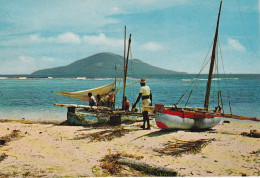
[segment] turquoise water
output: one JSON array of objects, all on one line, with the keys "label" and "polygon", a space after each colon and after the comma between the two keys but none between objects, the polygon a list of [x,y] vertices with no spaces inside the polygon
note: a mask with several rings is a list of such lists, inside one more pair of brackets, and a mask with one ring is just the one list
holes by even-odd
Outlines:
[{"label": "turquoise water", "polygon": [[[39,120],[66,120],[66,108],[54,106],[54,103],[88,104],[81,102],[50,92],[53,91],[72,91],[85,90],[102,86],[113,82],[113,79],[96,79],[78,80],[74,78],[56,78],[52,79],[42,78],[29,78],[22,80],[17,78],[17,76],[0,76],[0,118],[9,118],[22,119],[20,118]],[[225,112],[229,113],[230,111],[228,103],[230,100],[233,113],[235,114],[249,116],[260,117],[260,79],[260,75],[227,75],[225,80],[223,75],[213,79],[212,84],[213,88],[220,86],[221,88]],[[160,104],[171,105],[175,104],[192,82],[196,82],[196,86],[193,90],[192,94],[187,105],[193,107],[203,107],[207,75],[202,75],[200,79],[195,79],[196,75],[187,74],[185,75],[178,75],[155,77],[150,78],[147,83],[151,88],[153,95],[153,104]],[[126,94],[131,104],[135,101],[140,87],[138,83],[126,89]],[[122,98],[122,89],[117,94],[116,102],[118,107],[121,106]],[[217,94],[213,97],[212,95],[210,104],[211,108],[217,105]],[[178,105],[182,106],[186,103],[190,90],[188,90],[187,93],[179,103]],[[128,83],[136,82],[138,79],[128,79]],[[211,94],[215,95],[217,91],[213,89]],[[118,80],[118,85],[122,86],[122,81]]]}]

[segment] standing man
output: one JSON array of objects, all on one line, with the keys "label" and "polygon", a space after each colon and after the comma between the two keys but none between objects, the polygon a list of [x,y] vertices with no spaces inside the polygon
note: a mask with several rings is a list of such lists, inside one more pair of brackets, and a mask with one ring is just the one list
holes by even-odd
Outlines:
[{"label": "standing man", "polygon": [[[138,103],[141,97],[142,97],[142,107],[143,113],[142,111],[143,117],[143,126],[140,127],[143,128],[143,130],[149,130],[151,129],[150,126],[148,112],[146,108],[144,107],[147,106],[151,106],[152,104],[152,94],[149,86],[147,84],[146,86],[146,81],[145,79],[141,79],[140,82],[141,87],[139,93],[139,95],[136,101],[133,106],[133,108],[135,108],[137,103]],[[147,121],[147,128],[145,128],[145,124]]]}]

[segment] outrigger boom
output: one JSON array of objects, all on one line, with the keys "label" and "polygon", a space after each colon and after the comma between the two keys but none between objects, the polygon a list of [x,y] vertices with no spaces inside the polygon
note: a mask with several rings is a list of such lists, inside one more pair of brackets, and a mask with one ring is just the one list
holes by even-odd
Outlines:
[{"label": "outrigger boom", "polygon": [[[69,111],[69,108],[74,108],[74,109],[78,108],[80,109],[84,109],[90,112],[99,113],[103,113],[109,115],[107,116],[112,115],[117,115],[117,114],[129,116],[129,115],[138,116],[142,116],[142,113],[140,112],[136,112],[121,110],[116,110],[108,107],[100,106],[89,106],[85,105],[69,104],[62,104],[56,103],[53,105],[58,106],[67,107]],[[72,111],[71,109],[70,111]]]}]

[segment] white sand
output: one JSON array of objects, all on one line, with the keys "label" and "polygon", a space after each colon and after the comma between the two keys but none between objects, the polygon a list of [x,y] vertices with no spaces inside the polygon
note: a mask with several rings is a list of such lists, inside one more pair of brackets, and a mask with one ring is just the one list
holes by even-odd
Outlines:
[{"label": "white sand", "polygon": [[[79,135],[98,132],[105,129],[91,129],[86,127],[76,126],[60,126],[37,124],[24,124],[16,122],[6,122],[0,123],[0,137],[10,134],[14,130],[19,130],[22,137],[9,142],[5,145],[0,147],[0,155],[5,154],[9,156],[0,162],[0,177],[13,176],[29,176],[64,177],[62,176],[75,177],[104,176],[100,167],[100,160],[109,153],[126,153],[144,157],[141,161],[169,168],[176,170],[179,176],[260,176],[260,138],[254,138],[241,135],[242,132],[248,132],[252,129],[260,130],[260,126],[259,122],[238,122],[232,119],[230,123],[222,123],[215,127],[212,132],[194,132],[184,131],[162,132],[153,124],[152,130],[142,130],[138,127],[139,123],[132,125],[124,125],[124,128],[131,130],[124,136],[110,141],[90,142],[90,138],[80,139],[74,139]],[[182,140],[187,141],[214,138],[216,139],[203,148],[200,153],[194,154],[184,154],[178,157],[160,154],[153,150],[163,148],[165,143],[169,141],[176,142],[176,140]],[[137,174],[129,174],[129,176],[133,176]],[[258,152],[258,154],[253,154],[253,152]]]}]

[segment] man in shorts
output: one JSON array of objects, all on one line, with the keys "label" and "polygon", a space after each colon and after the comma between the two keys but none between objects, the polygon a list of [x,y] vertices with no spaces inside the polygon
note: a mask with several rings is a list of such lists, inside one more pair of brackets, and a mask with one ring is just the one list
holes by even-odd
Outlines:
[{"label": "man in shorts", "polygon": [[[139,95],[135,103],[134,103],[132,108],[135,108],[137,103],[138,103],[141,98],[142,98],[142,107],[143,113],[142,111],[143,117],[143,125],[140,127],[143,128],[143,130],[149,130],[151,129],[150,126],[148,112],[146,108],[144,107],[147,106],[151,106],[152,104],[152,94],[149,86],[147,84],[146,86],[146,81],[145,79],[141,79],[140,82],[141,87],[139,93]],[[147,128],[145,128],[145,124],[147,121]]]}]

